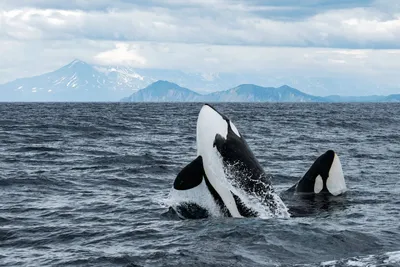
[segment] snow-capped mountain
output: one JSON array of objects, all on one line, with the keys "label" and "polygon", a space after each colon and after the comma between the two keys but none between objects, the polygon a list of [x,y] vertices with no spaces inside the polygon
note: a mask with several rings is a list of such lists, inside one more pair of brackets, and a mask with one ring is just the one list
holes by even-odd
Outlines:
[{"label": "snow-capped mountain", "polygon": [[135,91],[139,90],[156,81],[157,79],[139,74],[134,68],[130,67],[125,67],[117,66],[115,67],[111,66],[107,67],[101,66],[95,66],[95,69],[102,74],[106,75],[111,84],[111,88],[115,91]]},{"label": "snow-capped mountain", "polygon": [[93,66],[78,60],[74,60],[73,62],[55,71],[34,77],[18,79],[0,86],[1,94],[1,100],[6,101],[103,101],[112,97],[111,89],[113,84],[105,74],[96,70]]},{"label": "snow-capped mountain", "polygon": [[230,75],[208,74],[184,72],[177,70],[153,69],[137,69],[130,67],[102,66],[95,66],[79,60],[75,60],[68,64],[54,71],[37,76],[18,79],[0,86],[0,101],[117,101],[123,97],[131,94],[159,80],[167,80],[181,85],[182,86],[207,91],[213,91],[220,90],[234,86],[235,78],[229,79]]}]

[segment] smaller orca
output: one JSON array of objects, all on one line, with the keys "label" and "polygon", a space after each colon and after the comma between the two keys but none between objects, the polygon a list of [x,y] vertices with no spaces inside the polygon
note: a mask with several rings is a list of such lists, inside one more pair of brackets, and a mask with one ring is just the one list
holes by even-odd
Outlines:
[{"label": "smaller orca", "polygon": [[289,191],[294,191],[295,194],[326,194],[336,196],[340,195],[346,192],[347,190],[342,168],[339,158],[333,150],[329,150],[319,157],[317,159],[299,182],[289,189]]},{"label": "smaller orca", "polygon": [[232,217],[221,198],[209,182],[204,170],[202,157],[198,155],[198,157],[182,169],[178,174],[174,182],[172,191],[171,192],[171,197],[176,203],[172,207],[179,217],[185,219],[198,219],[210,217],[213,214],[221,214],[227,217]]}]

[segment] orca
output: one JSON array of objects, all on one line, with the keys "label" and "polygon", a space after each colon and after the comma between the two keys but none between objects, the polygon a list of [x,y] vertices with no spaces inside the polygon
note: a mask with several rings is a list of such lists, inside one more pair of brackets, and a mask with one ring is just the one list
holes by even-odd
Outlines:
[{"label": "orca", "polygon": [[206,103],[200,111],[197,122],[197,155],[202,156],[205,176],[208,182],[222,201],[226,209],[232,217],[255,217],[259,215],[257,211],[246,205],[239,193],[244,191],[245,194],[256,198],[258,202],[262,204],[263,208],[267,208],[273,216],[288,217],[289,214],[285,205],[277,194],[276,195],[271,183],[271,179],[266,174],[245,140],[231,120],[211,106]]},{"label": "orca", "polygon": [[230,217],[231,216],[229,212],[226,208],[221,198],[211,185],[208,180],[204,170],[202,157],[198,155],[198,157],[182,169],[178,174],[174,182],[172,190],[169,197],[177,203],[173,204],[172,208],[181,219],[198,219],[210,217],[214,215]]},{"label": "orca", "polygon": [[315,161],[310,168],[306,173],[289,191],[293,191],[294,193],[299,195],[316,194],[325,194],[334,196],[338,196],[346,192],[347,190],[342,168],[340,160],[337,154],[333,150],[329,150],[323,154],[319,157]]}]

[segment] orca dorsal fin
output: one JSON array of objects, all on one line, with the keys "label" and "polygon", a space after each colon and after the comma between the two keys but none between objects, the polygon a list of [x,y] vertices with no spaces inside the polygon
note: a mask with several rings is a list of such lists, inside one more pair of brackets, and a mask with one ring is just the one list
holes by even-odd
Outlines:
[{"label": "orca dorsal fin", "polygon": [[333,150],[329,150],[323,154],[319,157],[317,159],[303,177],[296,185],[296,193],[316,194],[323,193],[329,193],[335,196],[339,195],[343,193],[347,190],[342,169],[341,164],[339,158]]}]

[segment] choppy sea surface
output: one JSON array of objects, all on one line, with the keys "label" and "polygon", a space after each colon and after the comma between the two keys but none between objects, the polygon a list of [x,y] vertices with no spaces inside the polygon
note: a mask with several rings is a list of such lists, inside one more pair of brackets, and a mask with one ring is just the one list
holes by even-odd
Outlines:
[{"label": "choppy sea surface", "polygon": [[400,104],[214,104],[217,108],[231,119],[244,136],[266,172],[273,175],[273,186],[281,193],[300,179],[317,157],[329,149],[335,150],[340,158],[349,190],[345,196],[320,205],[313,205],[305,215],[282,219],[248,219],[216,218],[197,220],[180,220],[170,215],[166,202],[176,174],[196,156],[196,119],[202,103],[167,104],[31,103],[0,103],[0,266],[307,266],[400,266]]}]

